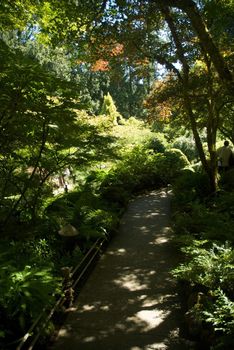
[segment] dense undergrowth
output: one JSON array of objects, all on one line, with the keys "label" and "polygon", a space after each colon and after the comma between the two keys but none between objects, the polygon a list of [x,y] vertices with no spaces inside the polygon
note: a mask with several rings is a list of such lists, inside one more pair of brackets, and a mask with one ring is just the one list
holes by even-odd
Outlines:
[{"label": "dense undergrowth", "polygon": [[233,169],[221,175],[219,183],[220,189],[215,195],[210,195],[207,177],[200,172],[193,172],[185,170],[182,176],[178,178],[174,185],[173,216],[174,229],[176,234],[176,241],[183,253],[184,261],[172,273],[181,283],[183,294],[187,296],[185,304],[185,316],[188,333],[191,338],[199,343],[200,348],[216,350],[220,349],[224,350],[233,348],[234,330],[234,252],[233,248],[234,238],[234,214]]},{"label": "dense undergrowth", "polygon": [[[158,188],[166,185],[178,176],[183,168],[189,165],[187,158],[179,149],[169,148],[161,134],[150,133],[147,128],[145,137],[142,137],[144,130],[139,124],[133,129],[141,134],[141,143],[128,136],[128,144],[123,140],[118,139],[119,155],[118,160],[103,166],[96,165],[86,169],[82,176],[78,177],[72,190],[46,199],[42,215],[34,227],[20,222],[14,224],[14,230],[19,230],[19,235],[15,234],[9,241],[9,237],[1,239],[0,252],[0,277],[1,281],[0,306],[0,348],[5,349],[15,348],[20,339],[35,321],[45,306],[51,308],[62,293],[62,284],[61,269],[65,266],[74,267],[81,261],[87,251],[99,237],[105,237],[108,241],[117,230],[120,218],[132,196],[147,189]],[[59,230],[67,225],[71,225],[79,233],[75,238],[64,237],[58,234]],[[45,335],[53,331],[53,324],[49,323],[44,331]]]},{"label": "dense undergrowth", "polygon": [[[35,226],[24,222],[13,222],[11,235],[1,239],[0,250],[0,349],[15,349],[21,338],[28,330],[44,308],[52,308],[58,298],[63,294],[61,269],[66,266],[74,267],[82,260],[85,254],[97,239],[101,237],[108,240],[117,232],[119,221],[130,199],[145,190],[159,188],[170,183],[173,187],[173,213],[172,220],[177,244],[183,252],[184,262],[173,271],[173,275],[178,279],[187,298],[185,317],[189,336],[205,349],[231,349],[234,332],[234,301],[233,297],[234,273],[233,233],[234,215],[233,169],[222,175],[219,181],[220,191],[215,195],[210,195],[209,182],[206,176],[196,164],[196,154],[186,138],[179,137],[169,144],[164,134],[150,131],[135,120],[114,128],[109,125],[107,133],[115,135],[113,147],[117,148],[117,157],[93,163],[82,169],[77,169],[74,185],[70,191],[47,197],[43,203]],[[78,233],[77,237],[67,238],[58,234],[59,230],[67,225],[71,225]],[[52,333],[55,326],[50,321],[44,331],[44,337]]]}]

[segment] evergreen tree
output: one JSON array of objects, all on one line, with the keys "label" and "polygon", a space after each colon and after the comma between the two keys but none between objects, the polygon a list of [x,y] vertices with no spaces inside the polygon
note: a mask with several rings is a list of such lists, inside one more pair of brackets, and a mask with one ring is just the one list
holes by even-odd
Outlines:
[{"label": "evergreen tree", "polygon": [[121,116],[117,110],[117,109],[113,100],[110,94],[108,92],[104,97],[103,103],[101,109],[100,114],[103,114],[107,116],[108,117],[110,117],[114,125],[117,125],[119,120],[121,119]]}]

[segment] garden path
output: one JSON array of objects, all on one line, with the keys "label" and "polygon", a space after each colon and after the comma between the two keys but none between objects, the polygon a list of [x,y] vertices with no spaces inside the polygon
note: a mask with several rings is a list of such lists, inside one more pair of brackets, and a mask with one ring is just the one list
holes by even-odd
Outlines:
[{"label": "garden path", "polygon": [[181,350],[190,348],[180,336],[180,328],[183,318],[175,281],[170,274],[170,270],[178,264],[178,255],[173,245],[170,227],[170,191],[165,189],[141,195],[131,201],[126,212],[122,218],[119,231],[112,240],[79,294],[74,311],[69,313],[67,320],[58,333],[57,339],[51,349],[56,350],[138,350],[164,349]]}]

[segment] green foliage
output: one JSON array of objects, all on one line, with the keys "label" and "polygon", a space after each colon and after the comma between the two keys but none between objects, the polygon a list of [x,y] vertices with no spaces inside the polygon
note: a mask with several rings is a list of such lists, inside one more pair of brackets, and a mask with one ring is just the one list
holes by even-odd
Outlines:
[{"label": "green foliage", "polygon": [[172,204],[174,209],[173,220],[174,229],[179,234],[188,233],[194,235],[198,238],[223,241],[227,240],[233,243],[233,221],[234,217],[233,198],[233,193],[220,192],[216,197],[207,197],[209,190],[209,183],[206,175],[201,173],[191,172],[189,169],[182,172],[182,176],[177,179],[173,185],[174,193],[173,203]]},{"label": "green foliage", "polygon": [[92,160],[98,160],[114,152],[111,148],[111,137],[101,135],[94,125],[89,124],[87,117],[77,110],[84,107],[79,98],[78,88],[77,84],[61,80],[54,73],[49,72],[34,59],[25,55],[19,50],[12,51],[1,39],[0,44],[0,53],[3,58],[0,72],[1,84],[0,92],[1,136],[0,171],[0,188],[1,200],[0,207],[2,223],[6,226],[15,214],[19,212],[19,221],[34,221],[42,215],[43,202],[49,197],[53,195],[55,177],[68,166],[75,167],[86,164]]},{"label": "green foliage", "polygon": [[[119,110],[127,118],[132,115],[143,118],[145,113],[142,101],[156,75],[157,65],[145,59],[142,52],[148,52],[150,57],[157,57],[173,70],[173,62],[178,62],[177,51],[172,44],[168,45],[166,37],[158,40],[158,33],[165,25],[163,13],[151,10],[152,2],[139,3],[131,1],[127,2],[110,2],[106,9],[102,0],[97,2],[20,0],[14,1],[4,0],[0,5],[0,26],[2,34],[0,42],[1,67],[0,72],[1,85],[0,90],[0,226],[2,235],[15,237],[9,248],[4,241],[2,252],[3,293],[1,293],[0,313],[11,325],[0,333],[0,337],[13,338],[18,329],[9,330],[14,322],[16,328],[23,328],[34,319],[42,299],[50,303],[53,276],[62,264],[74,264],[82,255],[78,249],[71,254],[63,254],[63,242],[58,239],[57,231],[63,224],[70,223],[76,227],[87,242],[87,249],[92,240],[101,235],[106,235],[117,227],[119,216],[132,194],[147,188],[156,187],[173,182],[182,172],[184,177],[177,182],[174,192],[182,210],[175,220],[181,232],[188,232],[201,237],[232,239],[233,211],[232,196],[207,203],[204,198],[208,192],[207,177],[188,170],[182,170],[190,165],[187,159],[194,160],[195,154],[191,140],[180,137],[183,129],[188,127],[188,119],[182,106],[181,87],[173,76],[161,97],[167,93],[169,105],[163,105],[161,111],[175,126],[163,126],[161,130],[174,149],[168,150],[168,145],[162,133],[153,135],[136,119],[132,117],[125,122],[120,116],[113,101],[113,97]],[[230,136],[233,127],[231,105],[226,97],[216,93],[221,89],[214,73],[209,76],[200,69],[194,70],[203,59],[188,18],[182,11],[172,13],[179,36],[184,39],[183,48],[193,75],[189,76],[188,96],[199,130],[205,126],[208,114],[207,106],[214,102],[215,110],[223,110],[218,117]],[[208,19],[208,27],[218,42],[227,44],[232,36],[231,22],[221,21],[226,34],[220,34],[220,8],[224,9],[224,16],[234,8],[226,1],[216,2],[213,16],[212,0],[201,3],[197,14],[205,8],[204,19]],[[54,180],[68,165],[79,180],[76,191],[54,198]],[[108,60],[109,71],[95,71],[92,64],[99,58]],[[96,123],[79,109],[97,114],[104,95],[103,115],[96,118]],[[124,43],[124,55],[111,44],[119,42],[119,32]],[[225,179],[223,188],[232,190],[233,180]],[[205,99],[213,85],[215,89],[210,96],[218,96],[215,101]],[[108,164],[108,171],[96,171],[95,167]],[[118,31],[112,26],[118,14]],[[229,46],[225,51],[226,59],[230,61]],[[94,17],[96,26],[89,26]],[[136,26],[129,27],[129,18]],[[145,31],[145,27],[152,28],[151,33]],[[46,221],[43,225],[39,221],[42,217]],[[10,281],[8,290],[4,281]],[[149,140],[155,136],[156,144]],[[141,47],[141,52],[135,52],[137,47]],[[89,27],[93,34],[89,38]],[[9,276],[5,275],[7,265]],[[153,12],[153,17],[145,15]],[[113,158],[116,166],[112,167]],[[31,227],[25,223],[32,222]]]},{"label": "green foliage", "polygon": [[1,30],[17,29],[21,29],[22,30],[25,26],[30,21],[37,11],[37,7],[38,3],[36,0],[25,0],[23,3],[21,0],[17,0],[14,2],[14,6],[13,6],[11,1],[9,0],[4,0],[0,5],[0,26]]},{"label": "green foliage", "polygon": [[[79,233],[79,237],[87,247],[97,237],[108,235],[115,230],[118,224],[118,216],[126,206],[133,193],[149,188],[153,188],[158,187],[165,183],[165,175],[160,168],[162,164],[162,156],[165,161],[163,170],[167,173],[172,166],[174,167],[170,174],[170,180],[179,170],[186,163],[183,154],[179,151],[175,150],[169,151],[165,154],[153,153],[145,146],[137,146],[125,153],[122,157],[123,159],[108,171],[104,170],[93,171],[87,176],[86,181],[78,190],[59,197],[49,204],[45,211],[47,216],[55,221],[57,227],[69,223],[76,227]],[[171,158],[167,163],[167,157],[167,153]]]},{"label": "green foliage", "polygon": [[[211,348],[215,350],[222,349],[228,350],[233,347],[234,325],[233,289],[234,283],[234,254],[233,247],[234,203],[233,192],[220,191],[214,196],[209,196],[209,184],[207,176],[205,174],[187,169],[182,172],[173,185],[173,190],[174,196],[172,205],[173,209],[173,223],[176,236],[175,240],[178,243],[185,255],[185,262],[180,264],[173,272],[174,276],[180,280],[187,281],[189,285],[189,290],[201,291],[201,299],[187,312],[193,319],[195,323],[200,323],[207,333],[212,345]],[[197,335],[202,337],[202,332]]]},{"label": "green foliage", "polygon": [[151,139],[150,139],[147,145],[147,148],[152,149],[153,149],[154,152],[159,153],[163,153],[166,149],[168,145],[168,144],[166,140],[165,135],[162,133],[158,133]]},{"label": "green foliage", "polygon": [[61,293],[61,280],[53,275],[52,270],[48,267],[25,265],[22,269],[11,264],[11,262],[4,261],[1,265],[0,276],[1,283],[0,312],[4,316],[0,318],[5,320],[5,327],[11,325],[12,321],[15,327],[12,329],[5,328],[5,335],[7,338],[11,338],[16,335],[22,335],[41,312],[43,308],[53,304],[58,293]]},{"label": "green foliage", "polygon": [[234,216],[234,192],[226,192],[222,191],[224,192],[220,192],[217,198],[212,202],[210,203],[212,204],[214,209],[219,213],[224,214],[228,214],[233,220]]},{"label": "green foliage", "polygon": [[81,237],[85,243],[87,247],[91,246],[93,241],[100,237],[108,238],[116,229],[118,225],[119,221],[117,214],[113,211],[113,207],[104,209],[100,208],[100,206],[103,207],[103,204],[99,203],[99,207],[93,203],[87,206],[87,204],[80,207],[80,211],[79,212],[80,216],[80,220],[79,231]]},{"label": "green foliage", "polygon": [[163,154],[159,154],[155,156],[157,157],[156,163],[157,169],[159,176],[163,179],[165,183],[169,183],[175,180],[180,174],[183,168],[187,166],[189,166],[189,162],[187,158],[182,152],[182,151],[175,149],[168,149],[170,150],[166,150]]},{"label": "green foliage", "polygon": [[180,203],[180,207],[197,199],[202,199],[209,195],[210,191],[209,181],[208,177],[205,173],[201,172],[197,172],[187,168],[182,170],[179,176],[174,183],[173,188],[175,195],[175,202]]},{"label": "green foliage", "polygon": [[142,146],[136,146],[131,150],[125,153],[123,160],[118,163],[116,167],[112,169],[107,175],[100,187],[100,190],[103,196],[107,198],[111,201],[112,196],[117,200],[122,201],[126,203],[128,199],[134,191],[140,190],[154,185],[158,185],[162,183],[162,180],[157,176],[157,172],[155,164],[156,156],[151,154],[150,154],[149,150]]},{"label": "green foliage", "polygon": [[151,132],[151,131],[144,122],[140,121],[133,117],[128,118],[123,127],[123,125],[114,126],[111,133],[115,139],[116,148],[118,151],[118,157],[120,158],[125,157],[126,153],[128,154],[134,147],[144,145],[147,149],[151,139],[157,137],[157,134]]},{"label": "green foliage", "polygon": [[198,154],[196,148],[194,140],[190,137],[182,136],[180,136],[173,141],[172,146],[173,148],[180,149],[187,157],[190,162],[193,161],[198,158]]},{"label": "green foliage", "polygon": [[208,308],[204,311],[202,313],[207,323],[211,323],[213,326],[215,331],[221,331],[224,335],[234,336],[234,302],[230,300],[220,288],[217,288],[212,294],[213,298],[213,302],[208,304]]},{"label": "green foliage", "polygon": [[117,166],[110,171],[101,185],[100,189],[102,196],[111,201],[111,197],[123,204],[127,202],[127,198],[133,193],[147,188],[158,187],[170,183],[180,172],[182,168],[188,164],[186,157],[178,150],[169,150],[163,153],[152,153],[148,147],[149,146],[137,146],[128,152],[125,153],[123,160],[119,162]]},{"label": "green foliage", "polygon": [[106,211],[102,209],[98,209],[94,210],[90,210],[90,211],[85,213],[85,218],[84,216],[83,222],[84,224],[92,227],[97,228],[98,232],[99,230],[105,232],[103,233],[110,231],[110,230],[112,226],[112,215]]},{"label": "green foliage", "polygon": [[[15,53],[11,52],[1,40],[0,45],[0,50],[4,58],[3,64],[1,67],[1,87],[0,91],[1,109],[1,146],[0,169],[1,176],[0,191],[2,197],[11,198],[10,209],[12,208],[21,210],[25,208],[24,216],[27,217],[29,211],[32,217],[36,210],[41,204],[41,199],[45,196],[52,192],[48,186],[43,186],[49,175],[55,171],[55,160],[52,156],[53,152],[51,146],[55,142],[56,134],[63,123],[64,117],[74,121],[74,114],[68,111],[69,105],[68,100],[64,103],[64,96],[61,96],[61,90],[62,86],[56,77],[46,72],[35,62],[31,59],[23,55],[20,51]],[[62,117],[61,108],[61,103],[64,108]],[[56,150],[59,152],[57,145]]]},{"label": "green foliage", "polygon": [[212,244],[210,248],[205,246],[208,245],[208,241],[202,242],[194,240],[192,244],[182,249],[188,259],[188,263],[182,264],[173,271],[173,275],[181,279],[204,286],[213,290],[220,288],[230,295],[233,293],[234,279],[234,251],[231,245],[227,243],[223,245],[215,243]]},{"label": "green foliage", "polygon": [[0,259],[0,320],[0,328],[5,331],[0,344],[5,348],[6,344],[11,342],[16,339],[22,337],[24,333],[32,324],[37,318],[42,311],[44,307],[48,308],[54,305],[58,297],[62,292],[61,278],[59,277],[60,271],[56,271],[55,263],[58,256],[59,252],[55,250],[56,245],[52,239],[38,238],[32,239],[28,238],[20,241],[1,240]]},{"label": "green foliage", "polygon": [[70,222],[73,220],[75,205],[72,201],[69,200],[69,196],[61,196],[61,195],[56,198],[45,208],[45,212],[46,216],[50,218],[56,226],[58,229],[58,227]]},{"label": "green foliage", "polygon": [[233,191],[234,189],[234,169],[231,169],[229,170],[223,174],[222,175],[220,181],[220,185],[224,190],[229,191]]},{"label": "green foliage", "polygon": [[101,109],[100,114],[103,114],[107,116],[111,117],[112,121],[114,125],[118,124],[117,119],[117,117],[121,118],[121,117],[110,94],[108,92],[108,94],[104,96],[104,100]]},{"label": "green foliage", "polygon": [[91,178],[95,181],[94,172],[87,181],[83,188],[78,191],[74,191],[56,199],[46,208],[45,212],[48,217],[56,222],[57,227],[62,226],[69,223],[76,227],[79,233],[79,242],[88,249],[98,237],[106,237],[115,229],[118,224],[118,218],[112,206],[107,207],[95,192],[97,189],[95,185],[91,182]]},{"label": "green foliage", "polygon": [[233,242],[233,228],[232,230],[233,219],[229,217],[229,213],[220,213],[196,201],[197,202],[190,203],[185,206],[181,212],[176,212],[174,218],[174,225],[175,231],[179,234],[189,233],[193,235],[198,238],[222,241],[228,240]]},{"label": "green foliage", "polygon": [[206,294],[202,296],[202,300],[198,301],[189,312],[196,320],[202,320],[207,324],[211,326],[216,335],[213,349],[228,349],[233,340],[234,330],[234,304],[233,300],[234,284],[234,252],[233,248],[229,243],[221,244],[214,243],[210,244],[208,240],[204,241],[196,241],[194,240],[181,250],[186,254],[186,261],[171,272],[176,278],[187,281],[193,286],[199,286],[199,290],[206,290]]},{"label": "green foliage", "polygon": [[[19,255],[22,254],[24,255],[24,259],[28,258],[28,261],[32,261],[36,264],[40,265],[44,265],[45,263],[50,264],[51,260],[53,260],[53,251],[51,245],[47,239],[43,238],[35,238],[33,239],[28,239],[27,241],[23,242],[13,242],[11,243],[13,250],[14,248],[15,253]],[[22,262],[22,257],[21,259],[21,264]]]}]

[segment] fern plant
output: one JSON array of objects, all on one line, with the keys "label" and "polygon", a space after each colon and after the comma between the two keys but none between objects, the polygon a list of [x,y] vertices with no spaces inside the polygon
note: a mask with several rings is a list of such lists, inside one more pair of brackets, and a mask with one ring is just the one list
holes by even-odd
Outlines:
[{"label": "fern plant", "polygon": [[205,310],[202,313],[206,321],[206,322],[210,323],[214,326],[214,330],[217,331],[221,331],[222,333],[229,334],[233,334],[234,336],[234,302],[230,300],[220,288],[219,288],[213,292],[212,295],[213,296],[215,301],[211,303],[209,303],[209,307]]},{"label": "fern plant", "polygon": [[182,251],[186,254],[188,261],[180,265],[171,272],[177,278],[186,280],[193,284],[195,283],[203,285],[214,290],[220,287],[229,294],[233,293],[234,286],[234,254],[233,247],[228,243],[221,245],[213,242],[210,248],[205,248],[206,241],[196,241],[194,240],[191,246],[182,248]]}]

